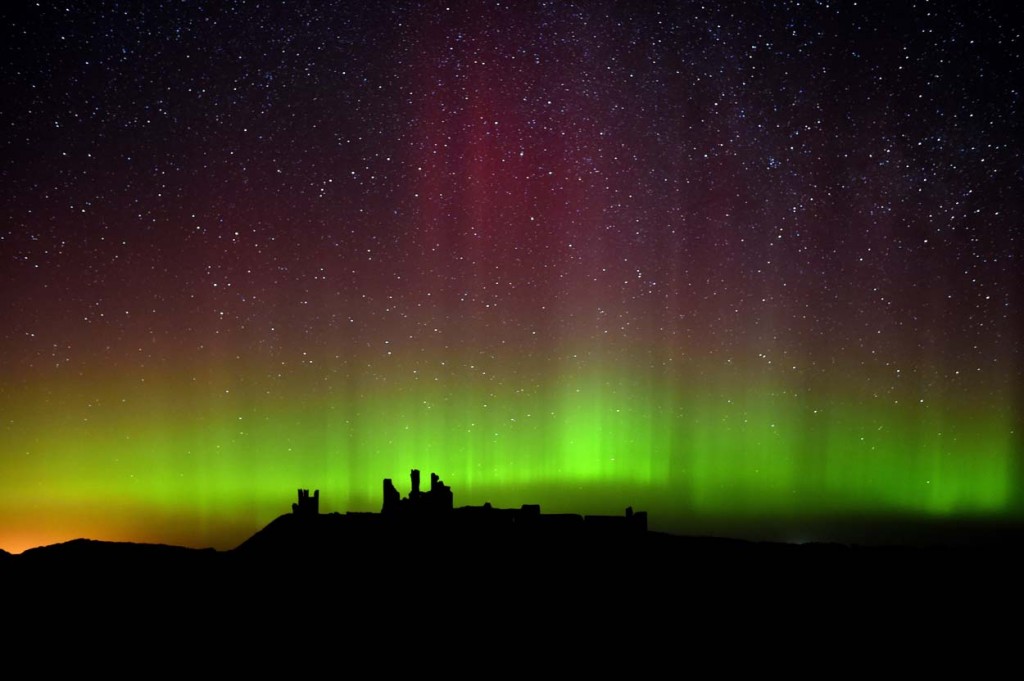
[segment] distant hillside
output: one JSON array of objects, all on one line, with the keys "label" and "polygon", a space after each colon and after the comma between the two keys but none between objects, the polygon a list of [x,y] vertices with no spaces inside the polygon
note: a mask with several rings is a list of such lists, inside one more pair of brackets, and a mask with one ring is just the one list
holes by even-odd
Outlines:
[{"label": "distant hillside", "polygon": [[77,539],[62,543],[29,549],[19,555],[10,558],[13,565],[34,568],[56,566],[79,569],[101,569],[115,566],[119,569],[141,568],[199,566],[207,565],[219,555],[214,549],[194,549],[167,545],[101,541],[86,539]]}]

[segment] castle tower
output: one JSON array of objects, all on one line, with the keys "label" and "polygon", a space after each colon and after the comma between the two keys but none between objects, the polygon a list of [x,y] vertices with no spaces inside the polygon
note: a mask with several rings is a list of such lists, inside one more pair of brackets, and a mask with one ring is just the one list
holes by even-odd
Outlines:
[{"label": "castle tower", "polygon": [[301,515],[315,515],[319,514],[319,490],[315,490],[313,496],[311,497],[308,489],[298,489],[298,502],[292,505],[293,513]]},{"label": "castle tower", "polygon": [[382,514],[389,514],[398,512],[400,507],[400,495],[390,478],[383,479],[383,499]]}]

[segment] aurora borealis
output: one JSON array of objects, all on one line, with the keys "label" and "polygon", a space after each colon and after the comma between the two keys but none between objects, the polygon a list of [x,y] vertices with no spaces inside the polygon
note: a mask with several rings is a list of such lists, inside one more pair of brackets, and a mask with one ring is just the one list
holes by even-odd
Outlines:
[{"label": "aurora borealis", "polygon": [[[1003,3],[564,3],[560,2],[218,3],[15,3],[4,5],[0,130],[0,547],[13,551],[81,536],[229,548],[289,508],[297,487],[320,488],[324,510],[380,510],[380,479],[393,476],[403,493],[409,468],[437,471],[454,490],[456,505],[541,503],[546,511],[620,513],[626,505],[650,510],[652,529],[709,533],[727,525],[740,535],[827,539],[829,521],[870,524],[892,521],[1024,520],[1022,428],[1023,21]],[[821,535],[800,535],[812,519]]]}]

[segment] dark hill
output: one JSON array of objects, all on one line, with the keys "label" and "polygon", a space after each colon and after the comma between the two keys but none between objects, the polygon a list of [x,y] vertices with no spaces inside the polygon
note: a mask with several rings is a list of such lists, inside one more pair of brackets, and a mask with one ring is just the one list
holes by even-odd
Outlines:
[{"label": "dark hill", "polygon": [[167,545],[100,541],[85,539],[77,539],[63,543],[30,549],[3,561],[4,570],[24,579],[56,579],[62,584],[72,584],[86,580],[101,581],[106,580],[123,582],[137,578],[146,579],[163,574],[196,575],[210,572],[223,561],[223,555],[213,549],[194,549]]},{"label": "dark hill", "polygon": [[179,612],[215,627],[217,622],[265,621],[267,607],[283,611],[308,607],[387,628],[411,608],[456,622],[486,621],[504,617],[521,624],[539,619],[555,630],[582,626],[616,630],[624,617],[635,624],[655,611],[707,617],[768,602],[773,609],[820,608],[838,615],[898,604],[901,612],[931,612],[940,600],[947,607],[964,609],[977,602],[994,602],[1015,588],[1022,561],[1016,552],[949,549],[864,548],[834,544],[774,544],[708,537],[682,537],[652,532],[610,533],[569,530],[531,532],[508,529],[482,533],[478,527],[440,522],[390,522],[377,515],[281,515],[232,551],[81,540],[30,550],[0,561],[0,583],[17,585],[13,595],[20,608],[38,609],[39,598],[64,612],[73,603],[84,612]]},{"label": "dark hill", "polygon": [[90,564],[100,565],[111,562],[126,563],[136,565],[162,563],[171,563],[208,561],[218,553],[213,549],[194,549],[170,545],[121,542],[111,542],[86,539],[77,539],[66,542],[27,550],[18,557],[19,562],[38,564],[58,561],[72,563],[83,566]]}]

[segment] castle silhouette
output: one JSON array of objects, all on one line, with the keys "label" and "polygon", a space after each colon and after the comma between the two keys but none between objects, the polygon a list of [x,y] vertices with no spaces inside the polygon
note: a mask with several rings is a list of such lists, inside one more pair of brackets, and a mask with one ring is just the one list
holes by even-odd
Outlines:
[{"label": "castle silhouette", "polygon": [[[623,516],[566,514],[543,514],[539,504],[524,504],[518,509],[495,508],[489,503],[479,506],[455,507],[452,489],[443,483],[436,473],[431,473],[429,490],[423,492],[420,487],[420,470],[412,469],[410,473],[411,488],[408,497],[402,498],[390,477],[383,480],[383,501],[380,513],[348,512],[344,515],[349,522],[376,524],[382,521],[400,524],[429,524],[486,531],[507,529],[549,531],[591,530],[633,532],[642,533],[647,531],[647,511],[635,512],[628,506]],[[298,489],[298,503],[292,504],[293,516],[315,516],[319,514],[319,489],[311,496],[308,489]]]}]

